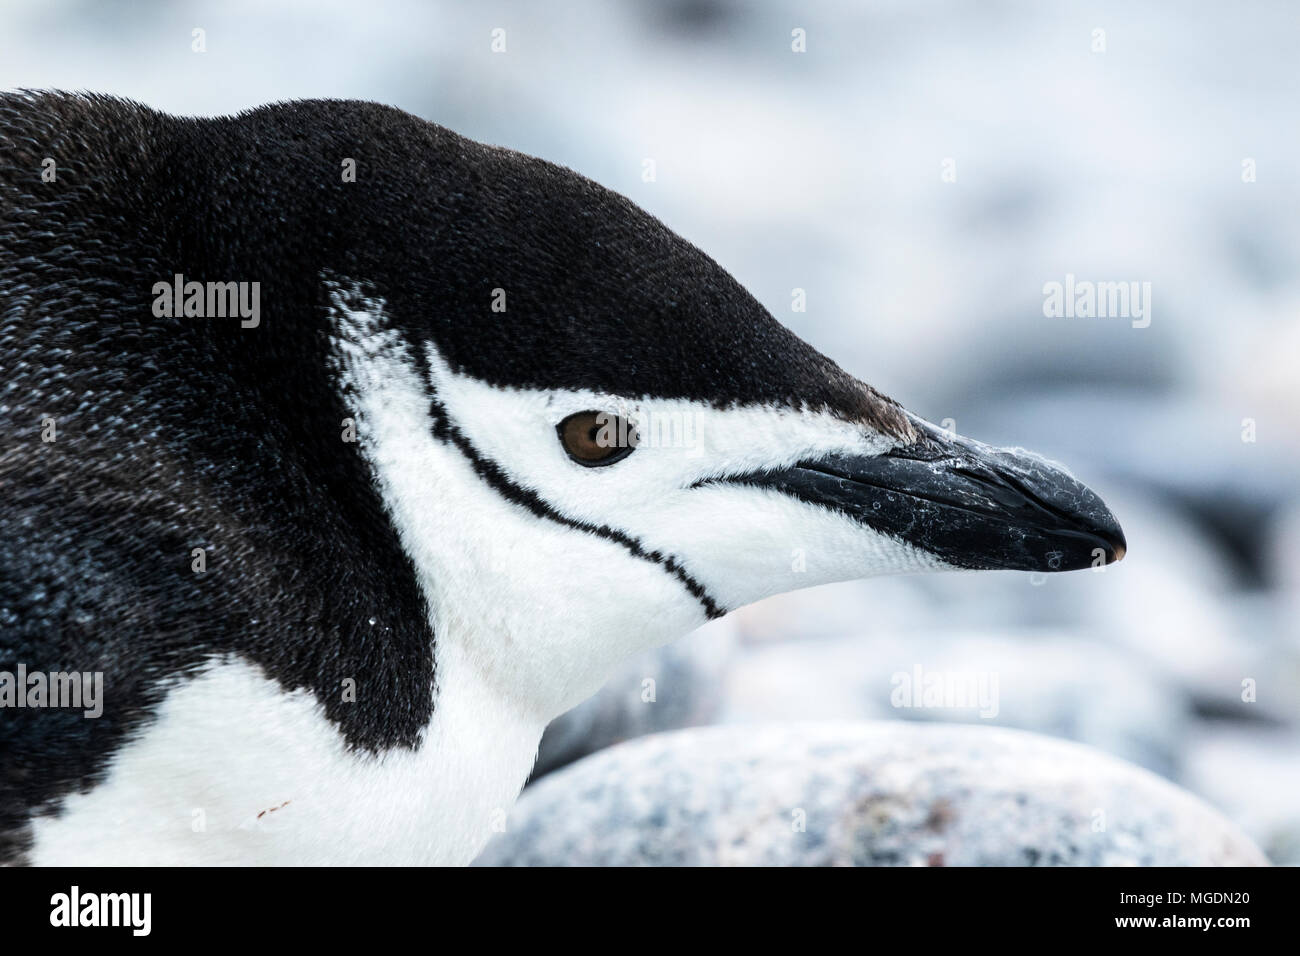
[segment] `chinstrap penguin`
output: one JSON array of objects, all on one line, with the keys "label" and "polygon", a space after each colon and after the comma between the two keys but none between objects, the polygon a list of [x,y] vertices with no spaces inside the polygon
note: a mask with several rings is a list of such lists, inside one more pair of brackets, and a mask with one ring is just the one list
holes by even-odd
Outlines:
[{"label": "chinstrap penguin", "polygon": [[[114,97],[16,92],[0,102],[0,672],[103,672],[103,716],[61,708],[0,709],[0,861],[35,863],[468,863],[517,797],[547,722],[594,692],[618,661],[740,606],[786,590],[881,573],[956,569],[1071,570],[1119,560],[1126,547],[1119,525],[1100,499],[1061,468],[1024,451],[991,448],[938,429],[848,374],[783,327],[719,265],[626,199],[566,169],[508,150],[482,145],[393,108],[353,101],[294,101],[217,119],[175,118]],[[179,280],[258,284],[258,322],[157,309],[158,291]]]}]

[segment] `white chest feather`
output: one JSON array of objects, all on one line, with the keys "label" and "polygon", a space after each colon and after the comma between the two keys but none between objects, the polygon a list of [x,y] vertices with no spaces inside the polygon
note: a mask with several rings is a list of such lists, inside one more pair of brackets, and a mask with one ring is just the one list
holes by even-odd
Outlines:
[{"label": "white chest feather", "polygon": [[396,750],[377,756],[352,753],[306,691],[289,695],[245,662],[216,662],[202,675],[173,688],[153,725],[115,758],[108,780],[88,794],[68,797],[59,816],[37,819],[32,862],[38,865],[349,864],[460,864],[468,862],[505,818],[531,766],[543,725],[516,712],[474,683],[453,653],[440,657],[444,677],[458,692],[443,696],[421,747],[414,751]]}]

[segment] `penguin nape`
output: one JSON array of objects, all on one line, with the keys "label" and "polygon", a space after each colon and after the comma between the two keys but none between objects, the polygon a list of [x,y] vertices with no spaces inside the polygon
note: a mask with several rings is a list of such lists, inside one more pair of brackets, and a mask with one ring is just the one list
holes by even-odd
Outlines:
[{"label": "penguin nape", "polygon": [[[355,101],[292,101],[215,119],[178,118],[108,96],[26,92],[0,95],[0,674],[103,673],[103,711],[15,705],[16,677],[0,712],[0,862],[41,864],[468,863],[521,790],[546,723],[594,692],[619,660],[768,594],[880,573],[951,569],[1071,570],[1118,560],[1126,549],[1120,526],[1099,498],[1059,467],[1022,450],[995,449],[938,429],[848,374],[782,326],[719,265],[624,198],[558,165],[477,143],[393,108]],[[230,283],[255,300],[257,322],[212,309],[212,285]]]}]

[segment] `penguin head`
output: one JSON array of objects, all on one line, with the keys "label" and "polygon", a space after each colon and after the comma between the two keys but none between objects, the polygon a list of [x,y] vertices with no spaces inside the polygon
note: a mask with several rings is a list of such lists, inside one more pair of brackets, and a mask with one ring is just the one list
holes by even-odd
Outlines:
[{"label": "penguin head", "polygon": [[[111,98],[21,97],[11,110],[68,161],[66,184],[43,186],[50,229],[112,223],[123,239],[117,251],[97,239],[75,261],[47,256],[43,269],[122,276],[109,300],[144,363],[121,380],[140,391],[177,377],[206,383],[140,414],[162,416],[188,459],[201,461],[209,492],[248,527],[290,526],[332,628],[360,649],[376,619],[395,632],[416,605],[426,605],[442,659],[457,652],[533,686],[543,668],[562,708],[592,690],[626,653],[682,635],[709,618],[778,592],[883,573],[951,569],[1069,570],[1118,561],[1126,547],[1118,523],[1098,497],[1061,467],[1022,450],[994,449],[937,429],[848,373],[781,325],[714,260],[626,199],[561,166],[471,141],[396,109],[352,101],[300,101],[215,119],[177,119]],[[201,282],[259,284],[258,323],[151,315],[148,290],[177,273]],[[470,635],[458,648],[441,641],[448,632]],[[250,495],[246,475],[257,473],[262,484]],[[413,642],[429,630],[411,623]]]},{"label": "penguin head", "polygon": [[[706,619],[778,592],[883,573],[952,569],[1072,570],[1118,561],[1127,547],[1118,523],[1100,499],[1063,468],[1029,452],[989,447],[935,427],[855,378],[786,329],[713,260],[627,200],[566,169],[505,150],[484,147],[407,117],[395,142],[391,129],[373,137],[380,159],[365,194],[367,236],[324,273],[344,404],[357,412],[360,443],[415,566],[426,570],[435,610],[496,622],[497,633],[521,633],[549,620],[546,653],[570,657],[574,667],[674,637]],[[609,635],[594,656],[586,631]]]}]

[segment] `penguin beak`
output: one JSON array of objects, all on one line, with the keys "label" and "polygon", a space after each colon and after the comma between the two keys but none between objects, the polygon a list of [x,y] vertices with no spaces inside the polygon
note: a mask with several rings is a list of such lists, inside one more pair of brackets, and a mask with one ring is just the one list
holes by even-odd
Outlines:
[{"label": "penguin beak", "polygon": [[1067,571],[1116,562],[1126,554],[1126,541],[1118,522],[1099,496],[1060,468],[1024,450],[995,448],[939,430],[927,421],[912,419],[923,439],[880,455],[832,455],[799,462],[792,468],[729,479],[777,490],[807,502],[844,513],[867,526],[907,542],[958,568],[1034,571]]}]

